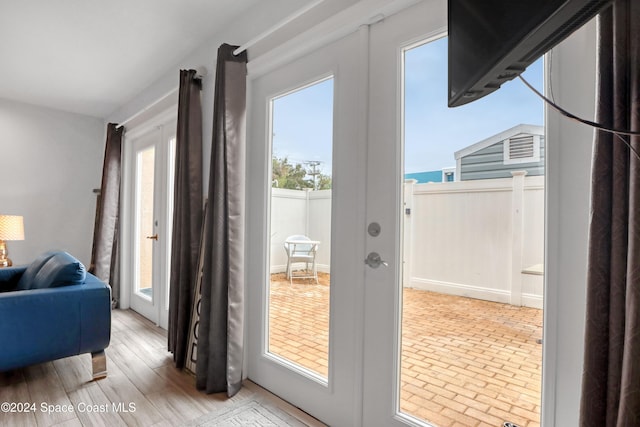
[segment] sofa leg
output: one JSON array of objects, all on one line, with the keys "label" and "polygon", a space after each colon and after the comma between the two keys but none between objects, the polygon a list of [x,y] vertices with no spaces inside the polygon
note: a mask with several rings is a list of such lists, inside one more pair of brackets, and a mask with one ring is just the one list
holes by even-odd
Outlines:
[{"label": "sofa leg", "polygon": [[91,353],[92,361],[93,380],[97,380],[103,378],[107,376],[106,356],[104,350],[100,351]]}]

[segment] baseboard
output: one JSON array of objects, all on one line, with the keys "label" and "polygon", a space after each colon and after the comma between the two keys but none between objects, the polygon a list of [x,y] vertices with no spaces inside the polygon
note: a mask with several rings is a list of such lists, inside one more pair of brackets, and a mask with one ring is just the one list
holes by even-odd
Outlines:
[{"label": "baseboard", "polygon": [[[283,273],[287,272],[286,271],[286,265],[273,265],[270,269],[270,274]],[[329,274],[330,272],[330,266],[325,264],[317,264],[316,267],[318,272],[322,273],[326,273]]]},{"label": "baseboard", "polygon": [[523,293],[522,296],[522,305],[528,307],[539,309],[543,309],[543,297],[540,295],[531,294],[527,294]]},{"label": "baseboard", "polygon": [[510,292],[488,288],[448,282],[417,278],[411,278],[411,287],[417,289],[452,295],[479,299],[503,303],[510,303]]},{"label": "baseboard", "polygon": [[[508,304],[510,303],[510,291],[500,290],[476,286],[418,278],[412,278],[410,282],[412,288],[445,294],[466,297]],[[523,306],[541,308],[542,304],[542,297],[528,294],[523,294],[522,299]]]}]

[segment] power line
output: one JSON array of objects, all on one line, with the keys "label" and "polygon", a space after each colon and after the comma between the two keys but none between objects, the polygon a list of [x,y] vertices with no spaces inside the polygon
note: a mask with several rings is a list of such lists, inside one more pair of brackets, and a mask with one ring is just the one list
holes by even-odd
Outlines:
[{"label": "power line", "polygon": [[321,173],[318,168],[318,166],[322,163],[321,161],[313,160],[308,160],[310,161],[305,161],[302,163],[309,165],[310,168],[311,166],[311,172],[307,172],[307,174],[312,176],[313,178],[313,185],[314,191],[318,191],[318,185],[317,176],[322,174]]}]

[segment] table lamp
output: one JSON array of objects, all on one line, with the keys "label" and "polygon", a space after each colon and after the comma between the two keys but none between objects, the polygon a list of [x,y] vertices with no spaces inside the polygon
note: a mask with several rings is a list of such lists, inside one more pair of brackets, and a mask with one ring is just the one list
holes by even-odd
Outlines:
[{"label": "table lamp", "polygon": [[12,265],[12,261],[7,257],[8,253],[5,241],[13,241],[24,240],[24,232],[23,217],[15,215],[0,215],[0,268],[7,267]]}]

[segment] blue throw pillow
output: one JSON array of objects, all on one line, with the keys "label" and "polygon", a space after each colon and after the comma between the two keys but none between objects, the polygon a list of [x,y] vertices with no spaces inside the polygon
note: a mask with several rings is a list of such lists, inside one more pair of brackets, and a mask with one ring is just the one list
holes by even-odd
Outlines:
[{"label": "blue throw pillow", "polygon": [[18,290],[26,290],[31,289],[31,284],[42,267],[53,255],[57,253],[56,251],[50,251],[44,253],[39,256],[30,264],[22,275],[15,289]]},{"label": "blue throw pillow", "polygon": [[84,283],[86,276],[86,270],[84,265],[71,255],[65,252],[57,252],[46,261],[31,283],[30,289],[40,289],[58,287],[62,286],[77,285]]}]

